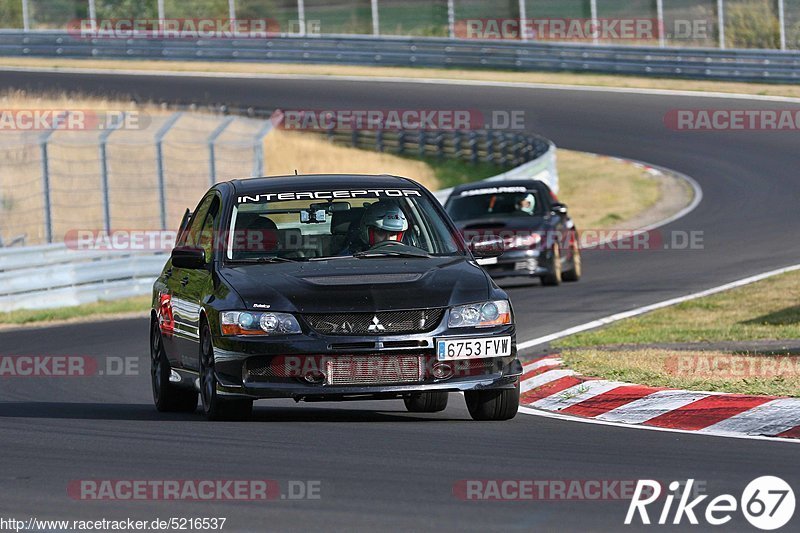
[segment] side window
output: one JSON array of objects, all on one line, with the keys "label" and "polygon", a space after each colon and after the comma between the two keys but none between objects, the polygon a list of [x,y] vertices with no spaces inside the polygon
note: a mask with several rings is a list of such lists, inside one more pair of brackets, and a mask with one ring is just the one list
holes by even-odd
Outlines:
[{"label": "side window", "polygon": [[212,202],[216,196],[212,193],[203,198],[195,210],[187,230],[182,235],[178,245],[181,246],[195,246]]},{"label": "side window", "polygon": [[219,197],[214,196],[205,218],[205,221],[198,236],[197,246],[204,249],[207,263],[212,262],[214,255],[214,248],[215,236],[218,224],[220,205]]}]

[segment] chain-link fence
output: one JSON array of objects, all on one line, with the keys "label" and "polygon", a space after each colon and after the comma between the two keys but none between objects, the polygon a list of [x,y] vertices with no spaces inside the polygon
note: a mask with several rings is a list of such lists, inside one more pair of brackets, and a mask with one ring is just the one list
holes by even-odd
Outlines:
[{"label": "chain-link fence", "polygon": [[[599,44],[614,44],[775,49],[800,49],[800,0],[395,0],[0,0],[0,27],[11,29],[63,29],[74,26],[80,21],[133,21],[208,20],[268,21],[270,31],[284,35],[335,34],[426,36],[470,38],[468,28],[481,27],[475,37],[540,40],[587,41]],[[639,25],[640,31],[625,35],[624,24]]]},{"label": "chain-link fence", "polygon": [[270,121],[194,113],[140,112],[97,113],[83,110],[3,110],[2,120],[5,127],[0,136],[0,246],[62,242],[82,230],[102,228],[109,232],[113,229],[173,228],[180,220],[184,210],[216,182],[228,179],[264,175],[264,138],[273,125]]}]

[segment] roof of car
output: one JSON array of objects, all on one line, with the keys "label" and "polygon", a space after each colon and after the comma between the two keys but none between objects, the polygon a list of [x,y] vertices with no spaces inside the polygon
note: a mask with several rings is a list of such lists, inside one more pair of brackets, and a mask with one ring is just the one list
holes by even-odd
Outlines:
[{"label": "roof of car", "polygon": [[458,186],[453,191],[454,194],[469,190],[488,189],[498,187],[525,187],[529,189],[533,189],[542,191],[547,190],[547,186],[544,182],[537,180],[505,180],[501,181],[481,181]]},{"label": "roof of car", "polygon": [[296,175],[254,178],[239,180],[234,180],[230,182],[234,187],[236,194],[253,194],[277,191],[303,191],[320,189],[324,190],[339,189],[385,188],[389,187],[412,188],[422,188],[419,184],[407,178],[387,175],[380,175],[321,174],[317,175]]}]

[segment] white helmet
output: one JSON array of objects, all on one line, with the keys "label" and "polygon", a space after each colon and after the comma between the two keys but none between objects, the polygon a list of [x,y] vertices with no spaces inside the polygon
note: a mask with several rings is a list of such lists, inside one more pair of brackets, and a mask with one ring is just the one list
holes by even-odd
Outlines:
[{"label": "white helmet", "polygon": [[532,194],[527,194],[524,198],[520,200],[518,204],[520,210],[524,212],[529,214],[533,214],[535,207],[535,196]]},{"label": "white helmet", "polygon": [[361,229],[361,237],[364,242],[374,246],[375,242],[374,230],[377,229],[390,233],[397,234],[396,241],[402,240],[404,232],[408,230],[409,225],[404,213],[397,205],[387,202],[379,201],[367,207],[362,220]]}]

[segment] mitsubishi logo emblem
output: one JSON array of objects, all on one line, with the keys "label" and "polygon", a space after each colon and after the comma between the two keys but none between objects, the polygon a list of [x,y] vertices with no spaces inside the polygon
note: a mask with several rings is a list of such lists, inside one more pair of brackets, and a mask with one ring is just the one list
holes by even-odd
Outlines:
[{"label": "mitsubishi logo emblem", "polygon": [[376,314],[372,320],[372,325],[369,326],[368,329],[369,332],[374,333],[378,332],[385,331],[385,327],[381,324],[379,319]]}]

